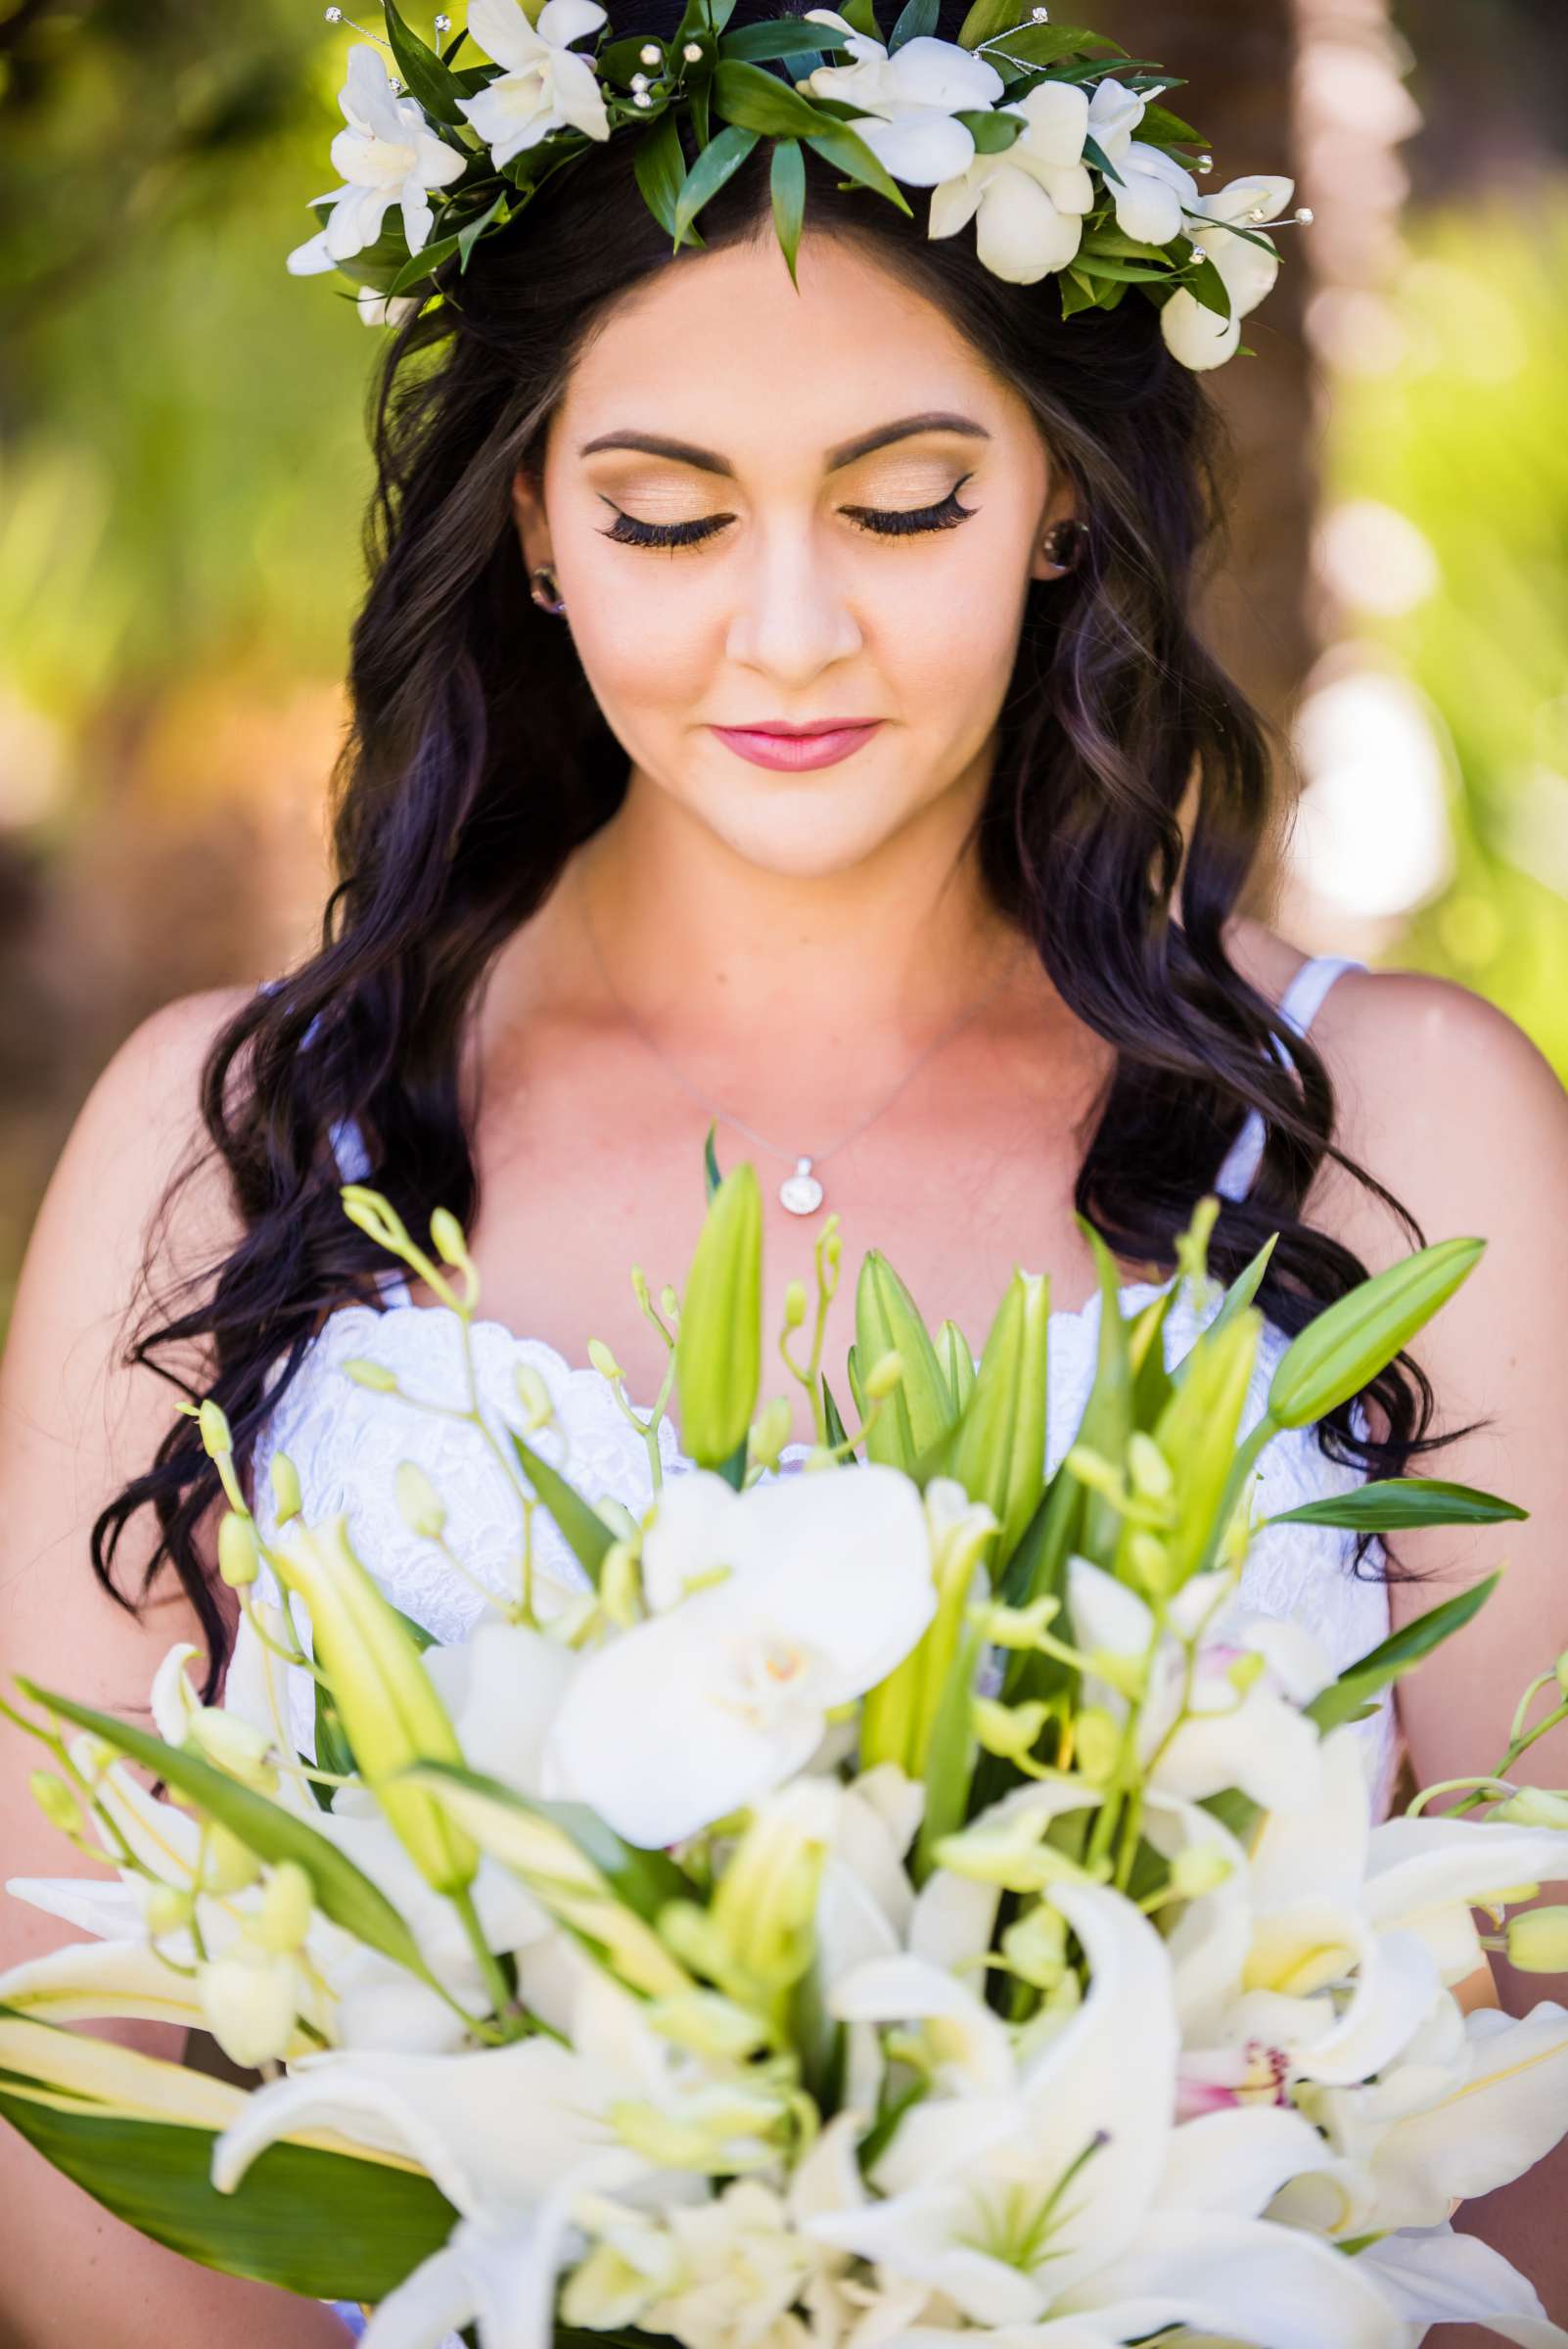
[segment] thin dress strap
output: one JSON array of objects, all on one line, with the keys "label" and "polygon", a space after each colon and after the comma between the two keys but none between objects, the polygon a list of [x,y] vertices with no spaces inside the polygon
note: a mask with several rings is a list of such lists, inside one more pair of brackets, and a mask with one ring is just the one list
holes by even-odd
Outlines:
[{"label": "thin dress strap", "polygon": [[[1282,1018],[1303,1036],[1334,982],[1348,969],[1367,969],[1366,963],[1349,956],[1324,954],[1309,958],[1299,968],[1281,997],[1278,1007]],[[1213,1187],[1222,1195],[1237,1201],[1248,1194],[1262,1157],[1266,1131],[1260,1112],[1252,1109],[1234,1140]],[[1291,1065],[1285,1047],[1274,1037],[1274,1053],[1287,1068]]]},{"label": "thin dress strap", "polygon": [[[357,1121],[349,1117],[334,1122],[329,1130],[331,1144],[341,1179],[346,1182],[363,1182],[370,1171],[369,1158]],[[385,1303],[391,1305],[412,1305],[413,1301],[406,1277],[394,1267],[377,1275],[380,1293]],[[301,1040],[301,1049],[310,1043],[320,1024],[319,1013],[309,1025]],[[283,984],[280,979],[262,982],[259,991],[270,992]]]}]

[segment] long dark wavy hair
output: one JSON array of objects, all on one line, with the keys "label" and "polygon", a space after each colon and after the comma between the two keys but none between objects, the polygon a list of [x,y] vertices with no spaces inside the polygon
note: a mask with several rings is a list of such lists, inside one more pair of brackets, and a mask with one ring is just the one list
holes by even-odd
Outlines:
[{"label": "long dark wavy hair", "polygon": [[[509,496],[518,468],[534,468],[576,354],[607,307],[657,270],[692,265],[647,211],[623,137],[594,147],[555,174],[516,228],[482,241],[465,275],[443,263],[443,298],[389,338],[368,405],[378,474],[364,532],[370,584],[351,635],[351,725],[332,779],[334,872],[317,952],[229,1020],[207,1053],[199,1089],[207,1137],[226,1164],[245,1235],[225,1260],[153,1307],[123,1356],[197,1395],[157,1354],[200,1344],[245,1473],[259,1429],[300,1367],[323,1313],[373,1289],[387,1257],[344,1216],[329,1129],[351,1116],[367,1141],[371,1179],[421,1233],[437,1204],[474,1224],[479,1195],[457,1069],[477,994],[501,945],[543,902],[570,856],[622,803],[628,769],[557,621],[530,600]],[[1209,1262],[1228,1280],[1278,1231],[1257,1303],[1289,1335],[1367,1275],[1354,1254],[1299,1217],[1316,1169],[1331,1155],[1425,1241],[1412,1217],[1334,1143],[1334,1092],[1322,1059],[1228,962],[1222,937],[1269,831],[1269,766],[1261,722],[1198,639],[1192,614],[1196,566],[1217,522],[1214,415],[1200,382],[1166,351],[1156,310],[1139,297],[1064,321],[1054,280],[1017,287],[979,263],[972,233],[929,240],[919,192],[908,217],[807,151],[807,231],[849,235],[936,303],[1028,403],[1090,524],[1089,554],[1073,577],[1030,594],[976,844],[987,888],[1031,940],[1065,1003],[1117,1052],[1074,1198],[1118,1257],[1175,1267],[1174,1245],[1250,1110],[1262,1113],[1267,1142],[1250,1197],[1222,1203]],[[140,1509],[154,1508],[161,1535],[142,1586],[172,1565],[208,1639],[208,1700],[220,1683],[230,1636],[194,1539],[218,1491],[193,1419],[175,1410],[154,1462],[107,1504],[91,1530],[93,1569],[110,1591],[118,1538]],[[1317,1425],[1323,1453],[1372,1475],[1399,1475],[1424,1450],[1435,1399],[1418,1363],[1402,1354],[1366,1389],[1387,1414],[1387,1440],[1357,1434],[1352,1400]],[[707,248],[771,233],[765,139],[700,214]],[[634,29],[669,38],[680,0],[636,0]],[[962,0],[944,0],[938,34],[956,38]],[[1178,815],[1194,783],[1197,812],[1186,844]],[[781,12],[740,0],[732,24]]]}]

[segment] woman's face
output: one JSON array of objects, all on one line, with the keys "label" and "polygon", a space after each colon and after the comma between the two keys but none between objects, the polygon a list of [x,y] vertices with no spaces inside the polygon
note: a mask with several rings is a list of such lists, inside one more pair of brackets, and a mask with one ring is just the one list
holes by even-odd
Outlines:
[{"label": "woman's face", "polygon": [[[1039,548],[1044,530],[1073,507],[1029,410],[931,302],[843,238],[802,236],[796,294],[770,227],[756,242],[681,258],[618,303],[578,360],[547,433],[540,494],[522,473],[514,496],[526,565],[553,566],[576,652],[608,723],[632,762],[634,786],[665,793],[755,865],[803,877],[850,867],[948,794],[968,804],[983,791],[995,720],[1012,672],[1029,581],[1057,575]],[[827,719],[877,720],[834,762],[799,768],[761,765],[715,729],[815,724]]]}]

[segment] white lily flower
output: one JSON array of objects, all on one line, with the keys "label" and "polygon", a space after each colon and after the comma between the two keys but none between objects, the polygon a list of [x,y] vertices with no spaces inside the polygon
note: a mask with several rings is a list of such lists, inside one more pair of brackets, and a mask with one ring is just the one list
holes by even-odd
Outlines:
[{"label": "white lily flower", "polygon": [[1115,168],[1118,177],[1106,181],[1121,231],[1127,236],[1149,245],[1166,246],[1182,232],[1183,212],[1196,207],[1199,197],[1198,184],[1182,164],[1165,151],[1132,137],[1146,111],[1145,99],[1108,77],[1098,85],[1089,111],[1088,133]]},{"label": "white lily flower", "polygon": [[[926,2098],[907,2112],[872,2172],[882,2200],[807,2220],[807,2231],[875,2264],[884,2278],[930,2285],[1004,2342],[1093,2349],[1180,2323],[1298,2349],[1331,2340],[1345,2349],[1400,2349],[1403,2331],[1383,2296],[1326,2244],[1256,2217],[1281,2185],[1328,2157],[1315,2132],[1297,2116],[1280,2111],[1225,2112],[1174,2128],[1178,2034],[1170,1959],[1159,1934],[1129,1900],[1099,1887],[1061,1887],[1054,1902],[1088,1955],[1089,1982],[1083,2005],[1023,2058],[1002,2093]],[[901,1985],[887,1968],[863,1984],[865,1999],[918,2020],[930,2015],[930,1968],[907,1967]],[[971,2028],[960,2056],[989,2066],[995,2051]],[[958,2336],[918,2325],[901,2337],[910,2342],[945,2342]],[[858,2004],[853,1976],[837,1996]]]},{"label": "white lily flower", "polygon": [[[1229,1574],[1194,1576],[1176,1595],[1168,1610],[1169,1633],[1153,1657],[1138,1731],[1139,1757],[1151,1767],[1150,1786],[1176,1797],[1198,1802],[1233,1787],[1272,1812],[1310,1805],[1319,1788],[1318,1730],[1300,1709],[1334,1678],[1332,1663],[1316,1640],[1300,1627],[1224,1608]],[[1135,1666],[1149,1654],[1155,1632],[1155,1615],[1135,1591],[1080,1556],[1069,1565],[1069,1606],[1079,1646]],[[1106,1681],[1085,1681],[1085,1695],[1122,1717],[1128,1700]],[[1196,1640],[1197,1654],[1189,1684],[1187,1643]]]},{"label": "white lily flower", "polygon": [[330,159],[346,184],[328,193],[335,207],[321,230],[286,256],[292,274],[320,274],[378,242],[387,212],[394,203],[400,206],[408,252],[416,254],[428,242],[435,217],[425,190],[447,185],[462,175],[469,159],[432,131],[416,100],[395,95],[378,50],[365,41],[349,45],[346,84],[338,99],[348,127],[334,137]]},{"label": "white lily flower", "polygon": [[976,215],[976,251],[985,265],[1007,282],[1028,283],[1068,266],[1077,255],[1083,237],[1083,219],[1094,206],[1093,186],[1083,157],[1090,111],[1085,92],[1079,86],[1044,80],[1034,83],[1021,101],[995,110],[1021,116],[1027,127],[1007,150],[975,155],[965,171],[933,189],[927,233],[934,238],[952,234]]},{"label": "white lily flower", "polygon": [[1410,2343],[1426,2339],[1429,2326],[1477,2321],[1487,2335],[1519,2344],[1521,2349],[1568,2349],[1568,2331],[1551,2321],[1532,2284],[1500,2254],[1480,2239],[1445,2227],[1394,2233],[1358,2255],[1406,2321]]},{"label": "white lily flower", "polygon": [[726,1566],[723,1579],[655,1615],[582,1659],[550,1724],[542,1758],[546,1793],[587,1802],[622,1835],[641,1846],[672,1843],[772,1789],[808,1762],[823,1733],[827,1713],[875,1685],[908,1654],[931,1619],[936,1601],[925,1515],[917,1487],[893,1467],[868,1462],[848,1473],[795,1478],[735,1493],[711,1471],[694,1471],[666,1486],[645,1547],[656,1599]]},{"label": "white lily flower", "polygon": [[808,77],[811,93],[864,108],[850,123],[895,178],[911,185],[933,187],[966,169],[976,155],[972,133],[953,117],[957,112],[987,110],[1003,94],[1006,84],[990,62],[957,43],[920,34],[891,54],[884,44],[854,29],[841,14],[824,7],[806,11],[806,21],[831,24],[847,34],[852,65],[817,67]]},{"label": "white lily flower", "polygon": [[[1225,321],[1182,287],[1161,308],[1162,331],[1173,353],[1188,368],[1201,371],[1225,363],[1240,348],[1241,319],[1261,303],[1272,288],[1280,269],[1277,249],[1261,235],[1261,223],[1276,218],[1294,196],[1294,180],[1267,175],[1240,179],[1189,207],[1188,234],[1201,238],[1202,248],[1221,275],[1230,299],[1232,315]],[[1205,233],[1205,223],[1215,223],[1212,233]]]},{"label": "white lily flower", "polygon": [[1446,1992],[1397,2059],[1366,2085],[1300,2091],[1297,2099],[1327,2140],[1336,2159],[1321,2174],[1287,2186],[1271,2215],[1341,2238],[1446,2225],[1455,2196],[1469,2201],[1511,2182],[1551,2150],[1560,2138],[1568,2074],[1568,2009],[1544,2001],[1522,2021],[1490,2007],[1465,2015]]},{"label": "white lily flower", "polygon": [[593,0],[546,0],[532,24],[515,0],[471,0],[468,31],[505,71],[471,98],[457,101],[460,109],[489,149],[496,168],[557,130],[571,127],[602,142],[610,137],[610,126],[595,66],[589,57],[574,53],[569,44],[604,23],[607,12]]}]

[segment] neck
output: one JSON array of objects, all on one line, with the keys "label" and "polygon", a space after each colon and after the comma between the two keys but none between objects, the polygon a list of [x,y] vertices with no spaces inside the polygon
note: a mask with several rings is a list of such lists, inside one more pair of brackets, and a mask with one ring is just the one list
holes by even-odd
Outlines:
[{"label": "neck", "polygon": [[749,1066],[762,1037],[772,1064],[798,1050],[805,1075],[814,1064],[820,1088],[823,1053],[874,1038],[858,1059],[862,1084],[915,1050],[992,990],[1043,978],[985,891],[970,830],[979,803],[976,789],[957,790],[929,805],[866,857],[828,872],[794,873],[756,864],[634,768],[623,805],[576,855],[567,884],[579,927],[586,914],[606,990],[652,1042],[715,1082]]}]

